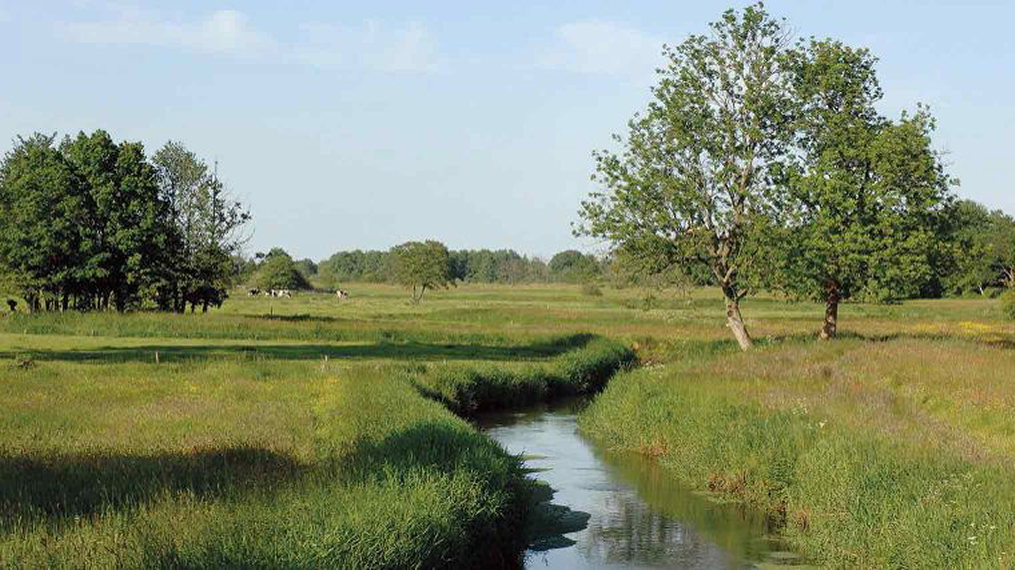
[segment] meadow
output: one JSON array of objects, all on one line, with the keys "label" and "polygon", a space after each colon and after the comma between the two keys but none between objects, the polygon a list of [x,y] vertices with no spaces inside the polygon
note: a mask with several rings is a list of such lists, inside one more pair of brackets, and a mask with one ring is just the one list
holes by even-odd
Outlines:
[{"label": "meadow", "polygon": [[601,295],[570,285],[467,285],[430,294],[421,305],[411,305],[406,290],[390,286],[350,284],[350,300],[306,293],[290,299],[236,296],[209,314],[89,313],[19,314],[0,317],[0,406],[0,566],[95,567],[517,567],[535,495],[519,463],[466,421],[485,410],[606,388],[580,418],[583,431],[606,446],[653,456],[672,476],[721,500],[748,503],[768,513],[796,548],[813,562],[834,567],[1008,567],[1015,563],[1015,491],[1010,486],[1015,439],[1015,330],[990,299],[919,300],[895,305],[845,305],[840,318],[844,339],[825,343],[813,341],[823,308],[771,297],[750,299],[743,310],[760,348],[742,355],[728,337],[719,296],[712,290],[652,291],[604,288]]}]

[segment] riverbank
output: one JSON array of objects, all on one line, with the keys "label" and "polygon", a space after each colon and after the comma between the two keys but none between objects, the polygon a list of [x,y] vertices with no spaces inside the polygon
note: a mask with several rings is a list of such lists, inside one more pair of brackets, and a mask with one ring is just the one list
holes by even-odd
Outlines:
[{"label": "riverbank", "polygon": [[[236,351],[232,345],[103,338],[79,348],[54,345],[53,337],[20,335],[15,357],[5,363],[0,471],[0,561],[13,567],[181,567],[516,568],[527,542],[526,518],[535,493],[518,460],[455,414],[536,401],[563,393],[579,393],[599,388],[634,355],[620,343],[580,335],[508,345],[349,344],[323,347],[333,358],[310,359],[308,353],[322,346],[264,347],[264,354]],[[447,356],[471,356],[450,363]]]},{"label": "riverbank", "polygon": [[638,370],[616,378],[581,417],[581,429],[610,448],[630,450],[655,458],[674,477],[722,500],[746,503],[769,512],[796,550],[812,561],[832,567],[1007,568],[1015,564],[1015,490],[1007,483],[1015,477],[1012,461],[1015,444],[1015,355],[1010,350],[959,340],[898,340],[875,342],[852,339],[828,343],[800,342],[774,343],[747,355],[689,344],[670,355],[670,363]]}]

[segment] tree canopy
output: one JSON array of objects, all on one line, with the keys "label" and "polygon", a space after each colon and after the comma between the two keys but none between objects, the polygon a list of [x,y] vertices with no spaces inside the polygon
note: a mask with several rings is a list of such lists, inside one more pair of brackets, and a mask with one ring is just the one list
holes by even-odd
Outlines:
[{"label": "tree canopy", "polygon": [[795,105],[796,151],[786,167],[786,195],[783,199],[782,226],[773,232],[772,246],[780,260],[773,273],[773,284],[794,295],[823,302],[827,307],[820,337],[826,339],[836,336],[840,301],[855,297],[878,301],[888,301],[915,295],[934,277],[934,260],[941,243],[945,212],[950,198],[949,184],[930,138],[934,120],[924,108],[893,122],[881,116],[874,107],[882,95],[875,69],[875,59],[867,50],[848,47],[837,41],[811,39],[788,53]]},{"label": "tree canopy", "polygon": [[595,180],[602,187],[582,204],[576,233],[605,239],[625,249],[628,255],[663,256],[668,264],[705,264],[711,271],[713,284],[720,288],[727,306],[727,323],[742,348],[753,345],[741,315],[740,301],[756,287],[760,260],[757,236],[770,226],[776,187],[773,181],[786,154],[791,135],[789,78],[781,61],[790,36],[783,22],[771,18],[759,3],[742,11],[727,11],[712,27],[709,35],[693,35],[675,47],[663,47],[667,63],[660,69],[648,109],[630,120],[627,136],[616,140],[623,146],[621,152],[597,151]]},{"label": "tree canopy", "polygon": [[[4,156],[0,171],[0,271],[20,292],[31,310],[75,308],[81,310],[114,308],[119,311],[146,307],[182,311],[186,303],[197,304],[221,303],[233,272],[231,257],[239,246],[233,232],[250,219],[240,205],[225,199],[222,184],[199,170],[202,164],[191,156],[190,170],[180,175],[166,163],[148,161],[141,143],[117,142],[101,129],[91,134],[80,133],[57,144],[55,136],[39,135],[16,139],[14,148]],[[200,197],[203,201],[192,206],[186,201]]]},{"label": "tree canopy", "polygon": [[676,266],[693,279],[707,267],[710,284],[719,288],[725,300],[727,324],[742,349],[753,344],[741,314],[741,300],[760,287],[772,287],[827,303],[822,337],[835,336],[839,301],[853,297],[882,301],[913,295],[933,285],[943,257],[951,184],[931,143],[934,120],[923,106],[893,122],[879,115],[874,106],[882,95],[871,53],[831,40],[811,40],[792,47],[787,26],[756,4],[740,11],[728,10],[706,35],[693,35],[675,47],[662,48],[668,63],[660,69],[648,108],[630,120],[626,137],[615,137],[621,150],[595,152],[597,190],[581,205],[577,234],[604,239],[612,245],[614,257],[662,273]]},{"label": "tree canopy", "polygon": [[417,304],[421,301],[426,290],[430,289],[447,288],[455,282],[451,270],[449,250],[440,242],[432,240],[422,242],[414,241],[395,246],[391,251],[394,263],[394,274],[397,282],[412,289],[412,301]]}]

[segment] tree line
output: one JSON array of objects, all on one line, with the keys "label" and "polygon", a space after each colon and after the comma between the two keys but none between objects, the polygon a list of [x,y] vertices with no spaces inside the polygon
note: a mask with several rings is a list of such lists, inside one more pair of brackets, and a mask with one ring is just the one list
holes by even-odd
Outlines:
[{"label": "tree line", "polygon": [[141,142],[115,142],[107,132],[99,130],[57,140],[56,135],[37,134],[16,139],[0,164],[0,274],[7,289],[17,291],[32,310],[125,310],[146,309],[182,312],[188,307],[205,309],[223,302],[237,272],[237,256],[243,241],[242,229],[251,218],[244,206],[232,198],[211,167],[178,142],[169,142],[148,158]]},{"label": "tree line", "polygon": [[831,39],[792,40],[787,23],[768,14],[761,3],[739,10],[728,10],[707,32],[662,49],[667,63],[660,68],[648,107],[629,121],[626,135],[614,136],[619,150],[596,151],[594,180],[600,187],[582,204],[575,234],[600,238],[611,244],[613,256],[653,273],[677,269],[720,289],[725,302],[727,324],[742,349],[753,345],[741,312],[741,301],[763,288],[826,304],[820,338],[836,336],[840,303],[851,298],[885,302],[919,295],[934,296],[965,289],[1012,283],[1010,218],[967,202],[957,202],[939,153],[931,145],[936,120],[924,105],[890,119],[876,109],[883,95],[876,73],[876,59],[869,51]]},{"label": "tree line", "polygon": [[[511,249],[495,250],[448,250],[448,271],[452,281],[468,283],[514,283],[579,282],[596,278],[604,272],[603,262],[592,255],[573,250],[566,250],[557,253],[547,262],[537,257],[524,256]],[[366,282],[393,283],[399,281],[399,267],[396,254],[400,245],[390,250],[363,250],[340,251],[317,264],[316,275],[324,285],[334,287],[346,282]]]}]

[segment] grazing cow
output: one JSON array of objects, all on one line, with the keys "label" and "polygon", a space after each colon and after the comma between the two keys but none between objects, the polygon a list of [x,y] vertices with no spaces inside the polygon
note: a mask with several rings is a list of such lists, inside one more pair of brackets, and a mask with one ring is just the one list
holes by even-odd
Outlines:
[{"label": "grazing cow", "polygon": [[347,299],[348,297],[348,292],[340,289],[339,288],[336,292],[336,297],[340,300]]},{"label": "grazing cow", "polygon": [[16,312],[18,302],[12,299],[7,299],[6,302],[9,307],[11,312]]},{"label": "grazing cow", "polygon": [[260,292],[261,291],[257,288],[252,288],[248,290],[248,296],[257,296]]},{"label": "grazing cow", "polygon": [[272,289],[270,293],[272,297],[283,298],[291,298],[292,296],[291,291],[287,289]]}]

